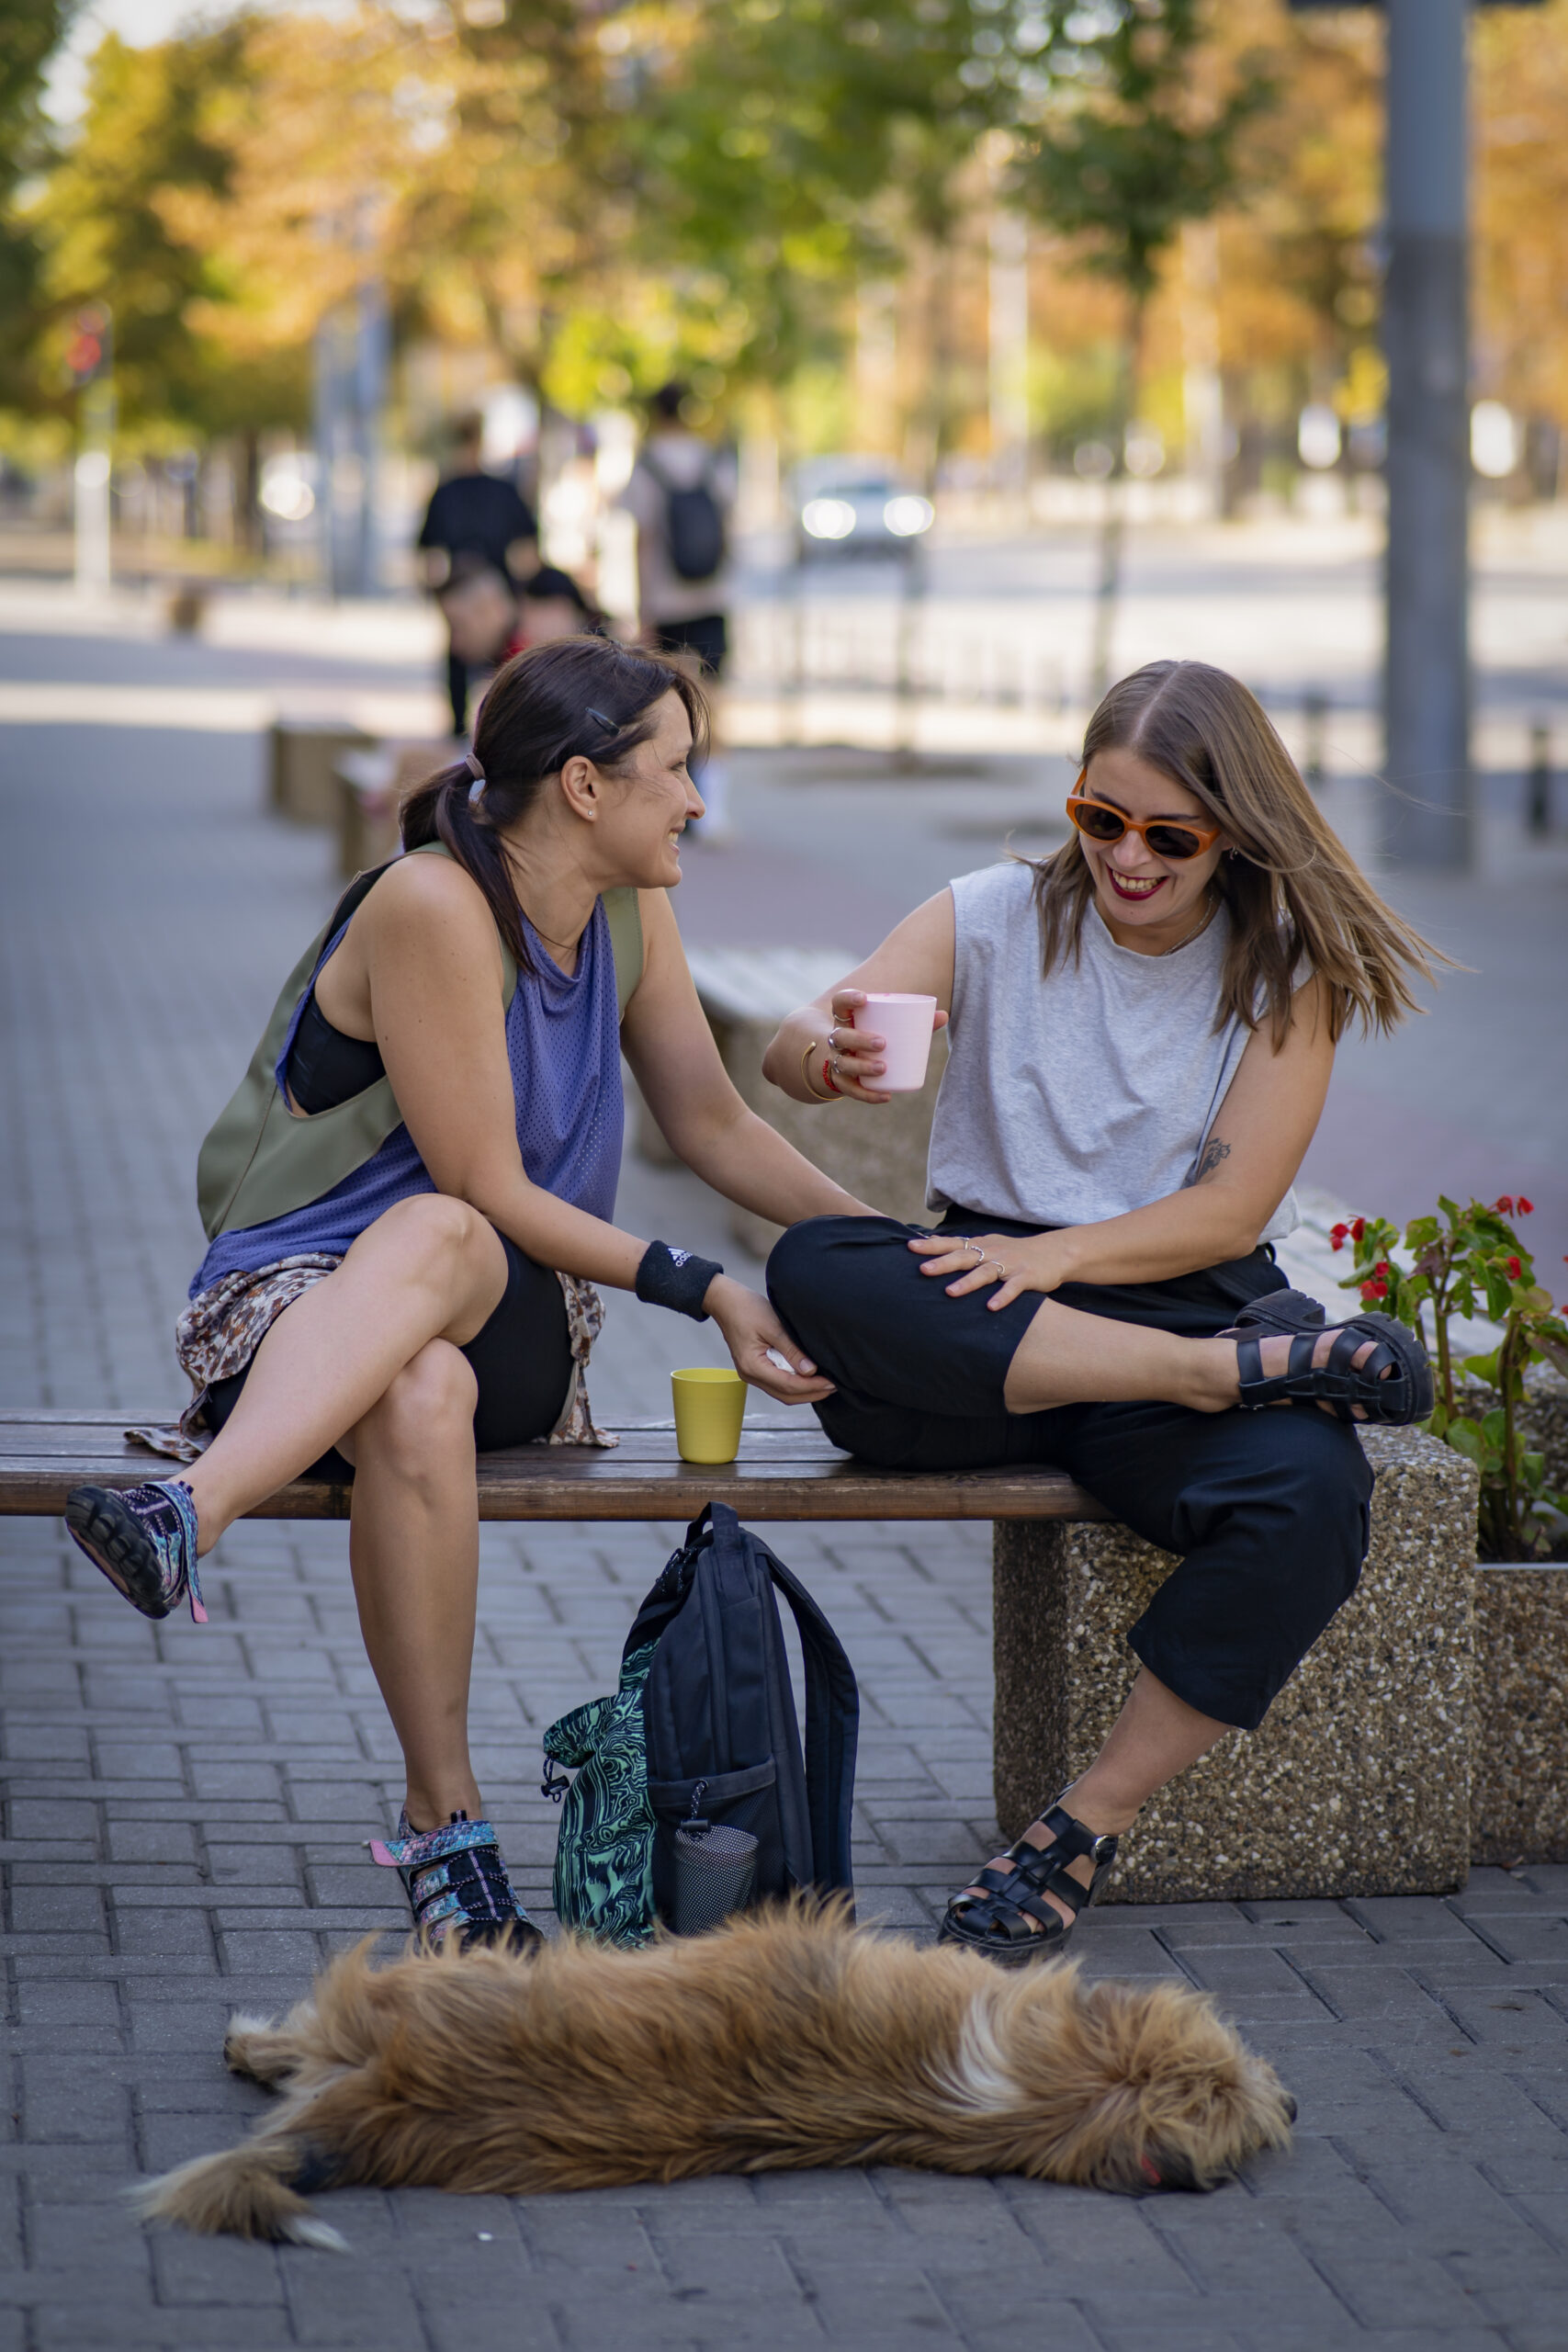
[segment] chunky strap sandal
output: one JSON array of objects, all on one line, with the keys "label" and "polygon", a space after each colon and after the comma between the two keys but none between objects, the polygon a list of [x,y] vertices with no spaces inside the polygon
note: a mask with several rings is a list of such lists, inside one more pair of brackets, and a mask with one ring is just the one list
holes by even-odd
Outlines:
[{"label": "chunky strap sandal", "polygon": [[478,1944],[510,1942],[522,1951],[541,1948],[545,1939],[512,1888],[493,1826],[487,1821],[470,1821],[465,1813],[454,1814],[447,1825],[425,1833],[414,1833],[403,1811],[394,1840],[370,1840],[370,1852],[378,1864],[397,1869],[411,1905],[416,1939],[434,1946],[457,1936],[465,1951]]},{"label": "chunky strap sandal", "polygon": [[[1055,1842],[1042,1850],[1024,1838],[1007,1849],[1007,1870],[987,1866],[973,1881],[984,1893],[958,1894],[947,1905],[939,1939],[962,1945],[1010,1968],[1060,1955],[1082,1910],[1094,1901],[1116,1860],[1119,1843],[1114,1836],[1098,1836],[1056,1803],[1041,1816]],[[1081,1856],[1092,1857],[1095,1870],[1086,1887],[1065,1866]],[[1046,1899],[1049,1894],[1066,1905],[1074,1916],[1070,1923]]]},{"label": "chunky strap sandal", "polygon": [[[1394,1318],[1376,1313],[1360,1314],[1332,1329],[1336,1336],[1326,1362],[1315,1366],[1313,1356],[1326,1327],[1322,1306],[1302,1294],[1288,1291],[1270,1294],[1240,1311],[1235,1327],[1218,1336],[1236,1339],[1240,1406],[1245,1409],[1258,1409],[1282,1402],[1325,1405],[1342,1421],[1404,1425],[1426,1418],[1433,1410],[1435,1393],[1430,1363],[1419,1336]],[[1258,1331],[1292,1335],[1286,1373],[1266,1375]],[[1375,1342],[1371,1354],[1358,1367],[1355,1357],[1369,1340]]]}]

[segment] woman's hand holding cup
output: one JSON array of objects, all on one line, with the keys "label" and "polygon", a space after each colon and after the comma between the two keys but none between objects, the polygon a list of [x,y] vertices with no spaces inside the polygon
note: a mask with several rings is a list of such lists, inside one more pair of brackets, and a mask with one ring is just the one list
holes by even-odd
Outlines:
[{"label": "woman's hand holding cup", "polygon": [[[830,1076],[840,1095],[872,1104],[886,1104],[897,1091],[918,1091],[924,1071],[912,1088],[900,1071],[889,1085],[890,1040],[878,1024],[874,1004],[869,1017],[865,1008],[873,1001],[863,989],[846,989],[836,991],[831,1001],[833,1022],[827,1039]],[[931,1034],[946,1025],[948,1017],[932,1000],[919,1000],[930,1004]],[[903,1010],[906,1000],[887,999]],[[908,1047],[894,1058],[907,1058]],[[929,1054],[929,1034],[924,1041]]]}]

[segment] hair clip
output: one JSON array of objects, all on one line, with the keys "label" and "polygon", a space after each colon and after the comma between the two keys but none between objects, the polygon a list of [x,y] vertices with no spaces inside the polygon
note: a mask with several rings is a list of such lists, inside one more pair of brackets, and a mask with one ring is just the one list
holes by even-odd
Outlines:
[{"label": "hair clip", "polygon": [[618,723],[598,709],[591,707],[587,710],[586,716],[612,734],[620,732]]},{"label": "hair clip", "polygon": [[464,762],[473,780],[470,786],[468,797],[470,806],[481,797],[485,788],[486,779],[484,769],[472,752],[468,751],[464,755]]}]

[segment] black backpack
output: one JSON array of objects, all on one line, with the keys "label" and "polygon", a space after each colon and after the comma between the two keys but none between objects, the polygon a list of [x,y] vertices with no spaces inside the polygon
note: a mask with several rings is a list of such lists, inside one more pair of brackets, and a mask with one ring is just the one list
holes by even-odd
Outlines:
[{"label": "black backpack", "polygon": [[[695,1522],[646,1599],[625,1642],[620,1690],[562,1719],[545,1735],[547,1757],[579,1768],[562,1815],[555,1872],[555,1905],[563,1925],[622,1944],[645,1942],[657,1918],[671,1917],[675,1832],[693,1814],[758,1838],[754,1901],[800,1889],[852,1893],[851,1835],[859,1693],[849,1658],[819,1607],[788,1568],[723,1503],[713,1502]],[[796,1620],[805,1668],[806,1736],[803,1753],[774,1589],[784,1593]],[[566,1796],[566,1782],[549,1776],[547,1790]]]},{"label": "black backpack", "polygon": [[669,481],[647,450],[640,460],[663,494],[666,507],[666,535],[671,566],[678,578],[694,582],[709,579],[720,570],[727,553],[727,533],[724,514],[711,484],[707,466],[696,484],[682,489]]}]

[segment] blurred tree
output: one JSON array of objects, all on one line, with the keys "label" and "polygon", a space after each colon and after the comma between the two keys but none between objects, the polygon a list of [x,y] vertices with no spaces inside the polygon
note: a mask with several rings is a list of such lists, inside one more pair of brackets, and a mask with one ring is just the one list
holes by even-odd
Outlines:
[{"label": "blurred tree", "polygon": [[711,399],[734,382],[782,382],[845,351],[854,285],[896,277],[915,246],[941,255],[962,209],[960,178],[995,107],[965,77],[988,19],[984,0],[864,0],[848,9],[837,0],[709,0],[702,7],[633,10],[604,23],[596,37],[612,67],[607,96],[620,121],[612,166],[626,194],[632,260],[667,288],[660,334],[638,368],[628,352],[618,364],[637,379],[690,367]]},{"label": "blurred tree", "polygon": [[1244,53],[1222,70],[1210,42],[1209,11],[1201,0],[1023,0],[1012,40],[1036,61],[1022,89],[1012,184],[1018,200],[1042,221],[1078,243],[1082,267],[1114,283],[1124,300],[1124,325],[1102,534],[1089,691],[1096,700],[1108,681],[1122,557],[1126,429],[1135,414],[1147,315],[1163,260],[1185,222],[1209,218],[1246,192],[1249,160],[1245,135],[1274,97],[1274,85],[1258,60]]},{"label": "blurred tree", "polygon": [[28,177],[50,161],[52,148],[40,105],[48,62],[65,33],[74,11],[74,0],[7,0],[0,14],[0,405],[26,399],[30,387],[29,345],[36,317],[42,257],[36,232],[17,200]]},{"label": "blurred tree", "polygon": [[1551,6],[1525,16],[1504,8],[1479,17],[1472,29],[1474,118],[1474,356],[1477,391],[1504,402],[1527,424],[1518,489],[1551,497],[1562,486],[1562,448],[1568,431],[1568,4],[1553,0]]},{"label": "blurred tree", "polygon": [[75,136],[28,215],[45,253],[43,282],[50,301],[40,342],[44,392],[62,405],[70,399],[63,357],[74,311],[89,300],[107,303],[115,319],[115,379],[122,436],[130,447],[163,449],[302,421],[308,376],[297,348],[254,353],[233,347],[225,328],[252,298],[231,254],[205,232],[232,200],[236,131],[254,102],[247,52],[252,27],[243,17],[215,28],[137,50],[112,34],[103,40],[90,62],[85,111]]}]

